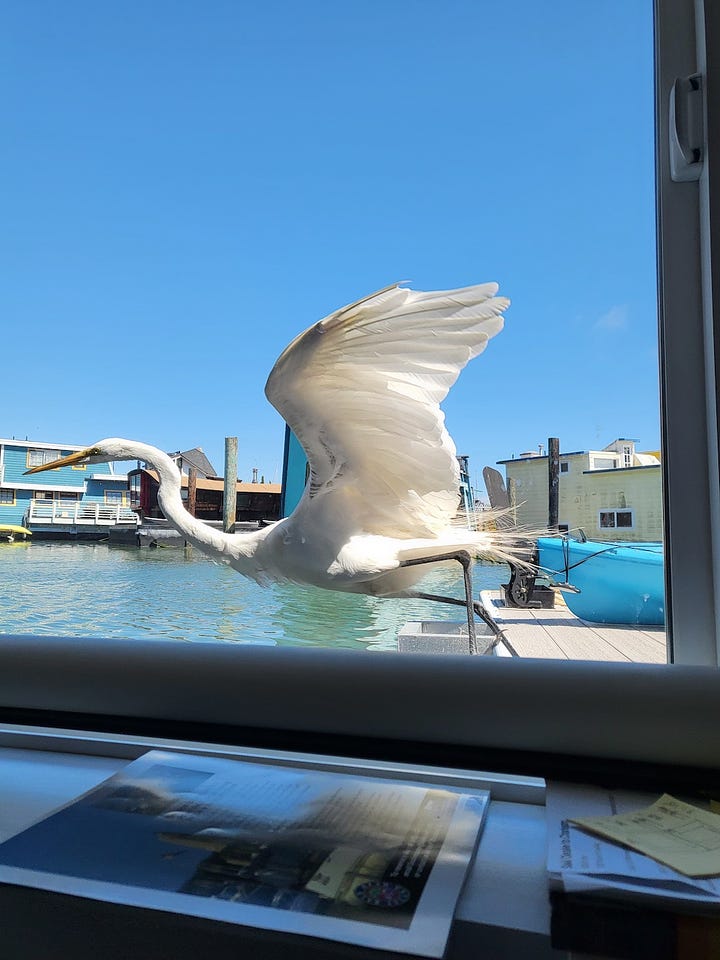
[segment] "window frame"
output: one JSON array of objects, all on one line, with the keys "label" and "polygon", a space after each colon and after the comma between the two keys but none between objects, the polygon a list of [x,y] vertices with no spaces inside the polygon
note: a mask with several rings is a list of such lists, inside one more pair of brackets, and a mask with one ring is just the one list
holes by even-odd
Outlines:
[{"label": "window frame", "polygon": [[[17,503],[17,493],[16,489],[7,487],[0,487],[0,507],[4,507],[15,506]],[[10,494],[12,499],[3,499],[3,494]]]},{"label": "window frame", "polygon": [[618,461],[617,457],[611,454],[594,455],[591,455],[590,472],[599,471],[613,470],[618,468]]},{"label": "window frame", "polygon": [[42,466],[60,458],[64,454],[58,449],[34,448],[28,448],[26,455],[26,467],[29,468],[38,466]]},{"label": "window frame", "polygon": [[707,162],[700,183],[672,183],[668,163],[668,101],[672,79],[702,70],[707,78],[709,158],[718,155],[720,78],[707,75],[703,42],[720,40],[720,8],[696,2],[699,19],[697,51],[693,0],[656,0],[656,97],[658,258],[673,269],[659,270],[661,392],[668,626],[672,666],[566,661],[526,661],[489,657],[422,657],[307,649],[168,644],[60,637],[4,638],[0,654],[0,720],[9,723],[182,737],[210,742],[265,743],[315,752],[427,761],[468,767],[587,778],[609,763],[636,777],[643,764],[665,763],[716,771],[720,745],[720,729],[714,721],[720,684],[718,665],[718,615],[720,592],[720,500],[717,398],[720,364],[712,306],[720,265],[720,207]]},{"label": "window frame", "polygon": [[[718,457],[717,367],[712,281],[713,265],[720,266],[717,250],[720,239],[720,215],[714,190],[711,197],[710,165],[720,146],[720,119],[712,105],[720,90],[719,79],[707,70],[706,44],[720,41],[720,18],[717,8],[700,0],[656,0],[656,176],[658,243],[660,386],[665,545],[666,619],[670,659],[679,664],[718,665],[720,578],[720,503]],[[706,122],[703,171],[699,182],[676,183],[670,178],[669,150],[669,100],[674,79],[703,72]]]},{"label": "window frame", "polygon": [[[634,510],[631,508],[603,508],[598,511],[598,528],[601,530],[613,530],[617,529],[628,530],[634,529]],[[618,514],[629,514],[631,522],[628,524],[618,524]],[[613,514],[613,524],[603,524],[602,519],[603,515],[608,515]]]}]

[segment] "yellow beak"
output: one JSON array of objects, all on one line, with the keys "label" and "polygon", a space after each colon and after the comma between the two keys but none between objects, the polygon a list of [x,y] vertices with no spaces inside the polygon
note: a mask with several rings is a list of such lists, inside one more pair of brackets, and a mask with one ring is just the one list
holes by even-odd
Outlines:
[{"label": "yellow beak", "polygon": [[81,463],[93,454],[93,448],[87,448],[82,450],[48,463],[28,469],[24,475],[32,474],[75,464]]}]

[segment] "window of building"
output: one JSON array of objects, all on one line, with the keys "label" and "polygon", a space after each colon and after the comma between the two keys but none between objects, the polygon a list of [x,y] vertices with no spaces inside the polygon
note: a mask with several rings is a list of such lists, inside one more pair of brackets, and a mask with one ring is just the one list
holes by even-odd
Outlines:
[{"label": "window of building", "polygon": [[104,501],[109,504],[126,505],[127,501],[127,491],[108,489],[104,491]]},{"label": "window of building", "polygon": [[80,499],[81,494],[79,492],[44,490],[34,490],[33,495],[35,500],[74,502]]},{"label": "window of building", "polygon": [[41,466],[59,459],[62,455],[60,450],[36,449],[30,449],[27,453],[26,463],[28,468],[32,467]]},{"label": "window of building", "polygon": [[617,465],[614,457],[602,457],[596,456],[592,458],[592,469],[599,470],[614,469]]},{"label": "window of building", "polygon": [[10,506],[15,505],[15,490],[7,488],[0,488],[0,505]]},{"label": "window of building", "polygon": [[600,528],[622,528],[629,529],[633,527],[633,514],[631,510],[605,510],[599,512],[599,524]]},{"label": "window of building", "polygon": [[139,472],[134,472],[129,474],[129,498],[130,504],[134,507],[140,507],[141,491],[141,477]]},{"label": "window of building", "polygon": [[569,471],[569,462],[565,461],[561,461],[560,466],[560,473],[568,473]]}]

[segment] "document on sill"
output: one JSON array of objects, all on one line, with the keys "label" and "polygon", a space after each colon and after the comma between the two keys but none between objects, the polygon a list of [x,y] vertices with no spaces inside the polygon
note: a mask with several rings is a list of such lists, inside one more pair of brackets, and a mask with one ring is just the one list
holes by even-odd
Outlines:
[{"label": "document on sill", "polygon": [[443,788],[428,783],[198,755],[150,751],[84,795],[0,845],[0,881],[106,901],[434,958],[443,956],[458,899],[488,811],[489,791]]},{"label": "document on sill", "polygon": [[601,817],[572,818],[571,823],[608,839],[625,845],[658,861],[691,878],[716,877],[720,874],[720,816],[664,794],[660,799],[646,808],[628,813]]},{"label": "document on sill", "polygon": [[659,795],[619,790],[611,791],[600,788],[555,782],[547,785],[546,808],[548,832],[548,873],[552,884],[568,892],[601,891],[630,896],[637,895],[720,906],[720,878],[692,878],[643,854],[585,831],[569,820],[631,814],[646,809],[660,799]]}]

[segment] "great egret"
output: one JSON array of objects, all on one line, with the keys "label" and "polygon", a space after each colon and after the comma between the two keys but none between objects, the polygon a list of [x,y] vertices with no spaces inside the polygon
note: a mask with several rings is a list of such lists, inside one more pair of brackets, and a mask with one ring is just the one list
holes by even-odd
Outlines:
[{"label": "great egret", "polygon": [[141,459],[158,473],[158,502],[165,516],[187,541],[256,582],[289,581],[335,590],[379,596],[425,596],[410,589],[424,573],[423,565],[455,558],[463,565],[471,649],[475,638],[470,556],[509,560],[500,534],[471,530],[454,522],[459,505],[459,471],[455,448],[439,405],[462,370],[504,326],[501,315],[510,301],[497,295],[497,284],[491,283],[452,290],[423,292],[395,284],[336,311],[302,333],[281,354],[267,380],[265,395],[299,438],[310,464],[309,483],[291,516],[253,532],[226,534],[193,518],[182,505],[180,471],[165,453],[144,443],[116,438],[104,439],[83,450],[26,472],[33,473],[72,464]]}]

